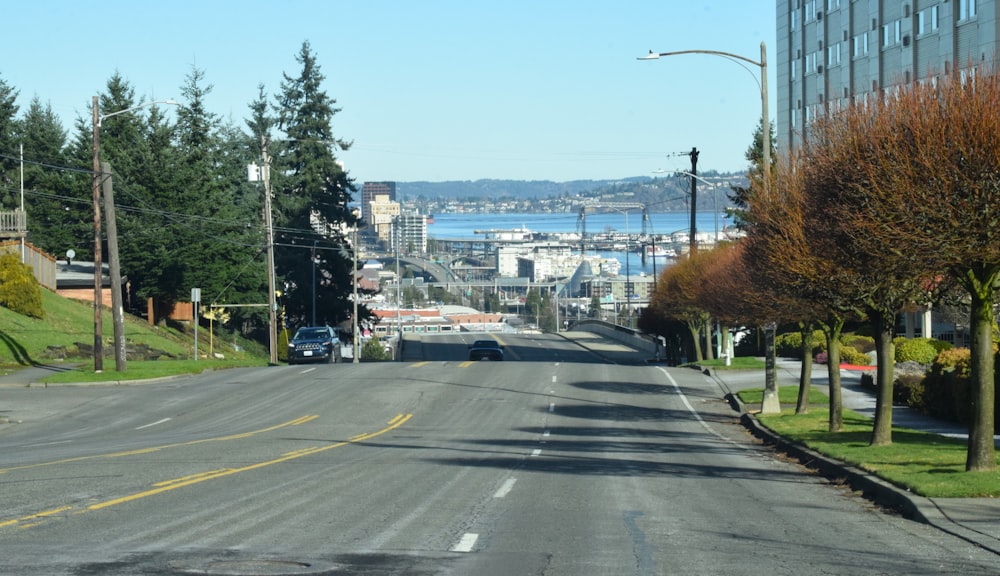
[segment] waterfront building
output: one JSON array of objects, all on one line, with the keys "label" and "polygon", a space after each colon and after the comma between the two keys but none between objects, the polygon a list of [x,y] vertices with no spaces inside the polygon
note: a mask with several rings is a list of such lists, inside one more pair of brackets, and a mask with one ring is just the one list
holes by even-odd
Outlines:
[{"label": "waterfront building", "polygon": [[777,149],[781,152],[790,152],[801,148],[809,123],[819,115],[855,103],[888,96],[906,84],[934,79],[942,75],[958,74],[963,79],[974,73],[975,66],[995,64],[1000,36],[1000,21],[997,14],[997,0],[777,0],[776,58],[777,68]]}]

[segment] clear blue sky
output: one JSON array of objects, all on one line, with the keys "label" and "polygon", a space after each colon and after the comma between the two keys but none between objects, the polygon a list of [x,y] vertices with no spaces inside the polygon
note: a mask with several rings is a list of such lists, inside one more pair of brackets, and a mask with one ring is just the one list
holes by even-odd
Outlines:
[{"label": "clear blue sky", "polygon": [[699,170],[737,171],[746,169],[745,153],[761,114],[758,67],[707,55],[683,55],[647,62],[635,59],[647,53],[697,49],[731,52],[759,62],[762,40],[768,48],[772,122],[775,116],[775,4],[769,0],[378,0],[231,0],[112,1],[34,0],[7,4],[0,44],[0,78],[20,91],[18,102],[24,112],[33,97],[49,103],[70,132],[76,117],[89,118],[91,97],[103,90],[108,78],[118,70],[145,99],[180,98],[180,88],[194,67],[202,69],[213,88],[206,101],[212,111],[242,124],[262,82],[270,95],[278,91],[283,73],[299,73],[294,57],[308,39],[326,78],[324,88],[343,110],[334,118],[334,134],[355,144],[339,156],[355,180],[438,181],[488,178],[530,180],[614,179],[690,168],[685,151],[700,149]]}]

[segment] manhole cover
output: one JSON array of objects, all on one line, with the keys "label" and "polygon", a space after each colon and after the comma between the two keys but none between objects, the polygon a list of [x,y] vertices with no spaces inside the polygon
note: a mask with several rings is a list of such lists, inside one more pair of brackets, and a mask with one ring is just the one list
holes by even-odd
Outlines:
[{"label": "manhole cover", "polygon": [[336,567],[329,565],[319,566],[314,563],[283,560],[262,560],[223,560],[209,561],[196,565],[176,565],[172,567],[186,574],[221,576],[290,576],[326,573],[333,571]]}]

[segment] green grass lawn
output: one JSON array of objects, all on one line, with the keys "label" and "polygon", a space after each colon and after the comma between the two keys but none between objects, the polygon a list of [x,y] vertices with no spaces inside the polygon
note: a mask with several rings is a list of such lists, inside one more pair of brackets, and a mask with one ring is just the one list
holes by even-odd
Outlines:
[{"label": "green grass lawn", "polygon": [[59,372],[47,377],[43,381],[47,383],[80,383],[113,382],[150,379],[189,374],[196,374],[206,371],[242,367],[260,367],[268,365],[268,358],[248,358],[242,359],[161,360],[149,361],[127,361],[125,373],[114,371],[114,359],[106,359],[103,373],[94,373],[92,363],[75,370]]},{"label": "green grass lawn", "polygon": [[[925,497],[1000,497],[1000,472],[965,472],[967,442],[930,433],[894,427],[892,446],[869,446],[874,422],[870,418],[845,410],[843,431],[836,433],[828,432],[829,419],[826,396],[813,390],[809,414],[797,415],[790,409],[783,409],[781,413],[771,415],[757,414],[756,418],[764,426],[785,438],[806,446],[816,451],[862,469]],[[747,404],[760,403],[764,393],[761,389],[739,392],[740,399]],[[781,403],[794,405],[797,389],[783,386],[778,392]],[[818,393],[820,402],[813,400]]]},{"label": "green grass lawn", "polygon": [[765,369],[765,363],[757,357],[734,357],[727,367],[725,359],[704,360],[696,363],[698,366],[714,368],[718,370],[733,370],[756,369]]},{"label": "green grass lawn", "polygon": [[[222,353],[226,358],[193,360],[193,335],[169,326],[150,326],[143,318],[125,315],[125,335],[127,344],[144,345],[163,352],[161,359],[154,361],[129,360],[125,374],[116,373],[114,358],[104,357],[104,371],[98,375],[93,372],[93,358],[76,353],[78,343],[92,346],[94,339],[94,311],[89,303],[63,298],[44,288],[42,294],[45,319],[28,318],[0,306],[0,375],[35,364],[60,364],[45,354],[49,347],[64,347],[70,355],[62,364],[79,365],[78,369],[56,374],[45,380],[51,382],[119,381],[198,372],[206,369],[238,366],[267,365],[267,353],[254,343],[240,340],[241,350],[237,351],[231,344],[231,337],[224,343],[217,337],[209,339],[208,330],[200,331],[198,345],[200,356],[210,356],[209,351]],[[110,310],[104,308],[102,318],[102,332],[106,348],[112,348],[113,322]]]}]

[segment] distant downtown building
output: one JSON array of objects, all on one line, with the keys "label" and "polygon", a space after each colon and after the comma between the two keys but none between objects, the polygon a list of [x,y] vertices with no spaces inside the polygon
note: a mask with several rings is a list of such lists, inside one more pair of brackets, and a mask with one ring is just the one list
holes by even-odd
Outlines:
[{"label": "distant downtown building", "polygon": [[422,256],[427,254],[427,219],[426,215],[411,213],[401,213],[395,220],[394,249],[398,248],[400,254]]},{"label": "distant downtown building", "polygon": [[396,182],[387,181],[383,182],[365,182],[362,186],[362,217],[369,226],[376,226],[375,215],[371,208],[371,204],[375,201],[377,196],[387,196],[386,201],[397,201],[396,192]]},{"label": "distant downtown building", "polygon": [[777,145],[779,152],[790,152],[801,148],[804,134],[812,120],[825,112],[838,109],[850,103],[890,95],[904,85],[955,73],[965,79],[980,65],[994,66],[1000,34],[996,0],[777,0],[776,58],[777,68]]}]

